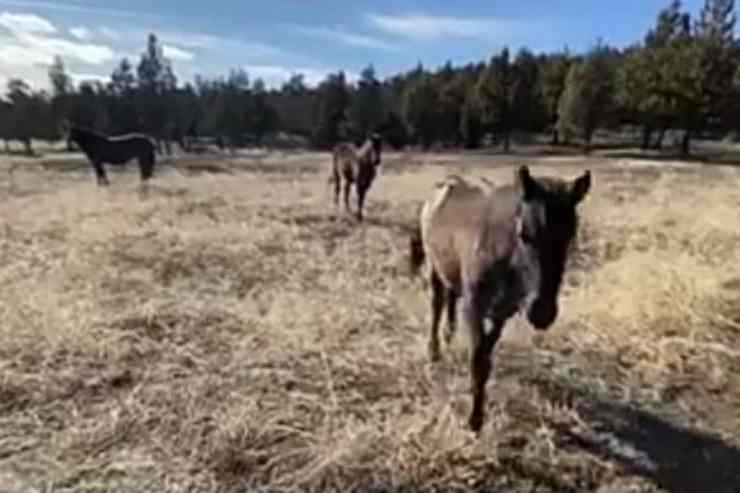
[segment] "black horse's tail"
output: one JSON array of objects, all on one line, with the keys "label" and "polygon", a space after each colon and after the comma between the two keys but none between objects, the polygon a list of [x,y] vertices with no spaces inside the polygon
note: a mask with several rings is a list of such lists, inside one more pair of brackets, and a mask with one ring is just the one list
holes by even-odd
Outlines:
[{"label": "black horse's tail", "polygon": [[423,202],[417,209],[416,219],[409,240],[409,266],[411,275],[416,275],[424,262],[425,258],[425,254],[423,246],[421,224],[421,212],[424,206]]}]

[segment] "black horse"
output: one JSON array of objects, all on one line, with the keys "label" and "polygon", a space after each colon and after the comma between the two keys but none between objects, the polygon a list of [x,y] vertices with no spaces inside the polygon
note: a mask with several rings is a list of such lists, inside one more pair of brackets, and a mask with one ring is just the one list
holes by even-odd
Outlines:
[{"label": "black horse", "polygon": [[76,143],[89,159],[96,173],[98,186],[105,186],[110,185],[105,171],[104,163],[119,165],[125,164],[133,159],[138,159],[142,184],[152,177],[156,161],[156,142],[147,135],[136,133],[110,137],[96,131],[72,124],[69,128],[68,140]]}]

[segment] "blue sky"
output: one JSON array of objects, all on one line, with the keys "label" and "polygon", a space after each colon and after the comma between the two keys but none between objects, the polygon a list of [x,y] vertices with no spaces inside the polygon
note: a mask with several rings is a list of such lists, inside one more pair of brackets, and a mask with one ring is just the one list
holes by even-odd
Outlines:
[{"label": "blue sky", "polygon": [[[506,44],[515,50],[524,45],[538,51],[551,51],[567,46],[574,51],[586,50],[599,38],[620,47],[642,38],[668,0],[623,0],[619,3],[579,0],[552,2],[543,0],[511,1],[483,0],[431,1],[397,0],[275,0],[267,1],[233,0],[190,1],[182,0],[0,0],[0,84],[12,76],[22,76],[36,86],[46,85],[46,68],[53,54],[60,54],[76,79],[107,77],[123,55],[137,61],[150,30],[159,36],[181,79],[189,80],[196,74],[211,76],[227,73],[230,67],[243,67],[253,77],[263,77],[269,85],[277,85],[295,72],[303,72],[309,84],[320,80],[327,72],[342,69],[354,76],[371,61],[381,76],[412,68],[419,60],[427,66],[439,66],[449,59],[458,64],[486,59]],[[703,0],[684,0],[685,7],[693,14],[698,12]]]}]

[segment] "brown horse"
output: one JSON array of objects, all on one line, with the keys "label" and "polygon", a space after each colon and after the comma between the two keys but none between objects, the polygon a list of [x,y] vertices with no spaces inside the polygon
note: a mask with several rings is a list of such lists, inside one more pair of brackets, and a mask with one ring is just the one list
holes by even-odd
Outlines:
[{"label": "brown horse", "polygon": [[329,181],[334,183],[334,203],[338,208],[340,191],[344,179],[344,201],[346,210],[350,213],[349,196],[353,182],[357,196],[357,209],[356,216],[359,221],[363,220],[363,208],[365,197],[377,174],[376,169],[381,162],[381,138],[376,134],[372,134],[358,150],[353,143],[341,143],[334,148],[332,166]]},{"label": "brown horse", "polygon": [[[468,424],[475,433],[481,429],[484,417],[485,386],[492,370],[492,353],[507,320],[521,309],[536,329],[545,330],[551,326],[558,314],[558,295],[565,267],[569,245],[576,235],[578,219],[576,208],[589,191],[591,184],[590,170],[571,182],[553,178],[533,177],[525,165],[517,170],[515,183],[488,189],[470,186],[460,179],[446,179],[433,197],[421,206],[415,232],[410,241],[411,272],[417,272],[427,257],[431,290],[431,328],[429,336],[429,357],[434,362],[440,358],[438,328],[443,308],[446,303],[448,328],[445,339],[449,343],[456,330],[456,307],[458,298],[463,297],[464,318],[470,332],[471,344],[470,360],[472,408]],[[487,334],[483,324],[486,319],[493,325]]]}]

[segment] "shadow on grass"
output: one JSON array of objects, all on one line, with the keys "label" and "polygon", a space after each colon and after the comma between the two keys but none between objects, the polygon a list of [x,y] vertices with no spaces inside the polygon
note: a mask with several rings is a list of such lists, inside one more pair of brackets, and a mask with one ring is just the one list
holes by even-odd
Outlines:
[{"label": "shadow on grass", "polygon": [[576,432],[571,429],[559,429],[559,446],[564,447],[574,447],[621,465],[631,472],[652,480],[662,488],[674,493],[694,493],[702,491],[717,493],[740,493],[740,450],[718,437],[672,423],[653,413],[634,406],[610,401],[582,389],[543,378],[535,378],[532,382],[548,400],[560,403],[564,401],[576,409],[590,429]]}]

